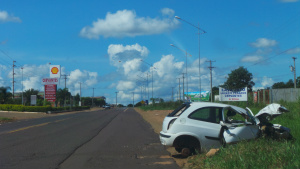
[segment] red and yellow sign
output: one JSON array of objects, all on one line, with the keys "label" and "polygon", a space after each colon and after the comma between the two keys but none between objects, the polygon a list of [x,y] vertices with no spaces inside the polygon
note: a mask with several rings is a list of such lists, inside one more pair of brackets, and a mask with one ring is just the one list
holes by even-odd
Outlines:
[{"label": "red and yellow sign", "polygon": [[50,78],[60,78],[61,73],[60,69],[60,65],[51,65],[50,68]]},{"label": "red and yellow sign", "polygon": [[53,74],[57,74],[59,71],[60,70],[56,67],[53,67],[51,70],[52,75]]}]

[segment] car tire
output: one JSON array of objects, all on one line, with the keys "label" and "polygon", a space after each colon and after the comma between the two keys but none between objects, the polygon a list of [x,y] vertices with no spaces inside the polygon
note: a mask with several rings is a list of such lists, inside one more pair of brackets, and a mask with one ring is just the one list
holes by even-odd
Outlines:
[{"label": "car tire", "polygon": [[186,158],[187,157],[191,155],[191,149],[189,148],[182,148],[181,153],[182,157]]}]

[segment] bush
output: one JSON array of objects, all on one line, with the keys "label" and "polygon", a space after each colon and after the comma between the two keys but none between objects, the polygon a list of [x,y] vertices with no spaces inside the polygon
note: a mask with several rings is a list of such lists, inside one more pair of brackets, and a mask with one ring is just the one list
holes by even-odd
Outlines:
[{"label": "bush", "polygon": [[25,106],[21,105],[5,104],[1,104],[0,106],[0,110],[5,111],[14,111],[25,112],[23,111],[30,112],[38,112],[57,111],[65,111],[73,110],[77,111],[89,109],[91,108],[88,106],[81,106],[71,107],[71,110],[70,107],[60,107],[42,106]]}]

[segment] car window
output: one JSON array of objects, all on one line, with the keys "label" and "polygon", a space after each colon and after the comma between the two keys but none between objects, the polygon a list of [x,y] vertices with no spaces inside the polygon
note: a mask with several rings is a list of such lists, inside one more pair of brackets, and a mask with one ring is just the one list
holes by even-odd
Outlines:
[{"label": "car window", "polygon": [[190,103],[185,103],[183,104],[173,111],[172,113],[168,114],[168,117],[180,116],[189,106],[190,108]]},{"label": "car window", "polygon": [[245,121],[245,117],[238,113],[234,110],[229,108],[230,109],[225,109],[224,112],[225,123],[243,123]]},{"label": "car window", "polygon": [[188,117],[191,119],[203,121],[214,123],[219,123],[222,118],[222,108],[216,107],[206,107],[197,110],[191,113]]}]

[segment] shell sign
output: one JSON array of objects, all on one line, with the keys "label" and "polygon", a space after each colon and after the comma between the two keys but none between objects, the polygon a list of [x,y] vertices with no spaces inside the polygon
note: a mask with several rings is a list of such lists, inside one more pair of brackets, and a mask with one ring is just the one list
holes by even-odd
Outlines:
[{"label": "shell sign", "polygon": [[60,65],[51,65],[50,68],[50,78],[60,78],[61,74],[60,67]]}]

